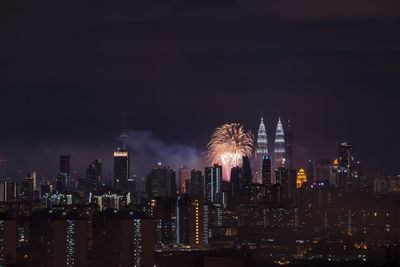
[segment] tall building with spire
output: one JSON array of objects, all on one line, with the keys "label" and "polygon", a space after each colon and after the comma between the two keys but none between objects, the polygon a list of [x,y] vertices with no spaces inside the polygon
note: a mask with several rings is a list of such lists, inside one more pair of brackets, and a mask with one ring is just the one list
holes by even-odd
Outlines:
[{"label": "tall building with spire", "polygon": [[262,183],[262,181],[263,161],[264,157],[268,156],[268,152],[267,143],[268,145],[267,138],[266,129],[263,121],[263,117],[261,114],[261,121],[259,127],[257,138],[257,143],[255,159],[256,159],[256,181],[254,182],[261,183]]},{"label": "tall building with spire", "polygon": [[126,148],[126,140],[128,136],[124,130],[120,136],[122,143],[122,148],[123,149],[119,148],[114,153],[114,187],[118,190],[125,191],[127,188],[129,176],[130,164],[129,153]]},{"label": "tall building with spire", "polygon": [[[285,162],[285,139],[283,127],[280,117],[279,117],[277,125],[275,138],[274,151],[274,162],[273,166],[274,170],[277,168],[284,166]],[[272,172],[275,173],[275,172],[276,171]]]}]

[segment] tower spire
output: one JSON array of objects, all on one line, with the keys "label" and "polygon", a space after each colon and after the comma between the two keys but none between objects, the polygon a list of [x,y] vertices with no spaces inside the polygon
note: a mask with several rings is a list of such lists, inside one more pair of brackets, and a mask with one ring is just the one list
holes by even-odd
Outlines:
[{"label": "tower spire", "polygon": [[123,151],[124,150],[126,150],[126,141],[128,137],[126,129],[126,114],[124,113],[122,114],[123,120],[122,131],[120,137]]},{"label": "tower spire", "polygon": [[256,157],[257,170],[256,171],[256,181],[254,182],[261,183],[262,181],[262,162],[264,157],[268,155],[268,150],[267,146],[268,146],[266,130],[263,120],[263,115],[261,112],[261,121],[259,127],[257,138]]}]

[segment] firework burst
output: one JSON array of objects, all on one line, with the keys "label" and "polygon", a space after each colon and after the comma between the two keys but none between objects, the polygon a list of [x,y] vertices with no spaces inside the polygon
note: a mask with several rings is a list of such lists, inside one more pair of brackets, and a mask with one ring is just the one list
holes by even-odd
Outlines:
[{"label": "firework burst", "polygon": [[230,169],[233,167],[242,165],[242,157],[244,156],[251,157],[253,145],[253,134],[249,131],[245,131],[243,126],[238,123],[228,123],[217,128],[212,135],[210,141],[207,146],[208,150],[207,155],[207,160],[212,164],[218,164],[222,166],[223,170],[223,176],[224,180],[229,180],[230,174]]}]

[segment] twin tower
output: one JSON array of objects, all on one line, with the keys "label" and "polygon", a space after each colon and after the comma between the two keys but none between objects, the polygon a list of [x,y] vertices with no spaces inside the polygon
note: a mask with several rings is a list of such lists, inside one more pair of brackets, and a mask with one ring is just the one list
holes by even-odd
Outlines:
[{"label": "twin tower", "polygon": [[286,130],[285,132],[283,126],[280,116],[279,116],[276,129],[274,145],[273,149],[273,153],[270,155],[268,151],[268,141],[265,124],[264,125],[263,116],[261,116],[261,120],[258,132],[255,156],[256,170],[256,183],[265,183],[268,181],[263,181],[262,176],[263,162],[264,158],[270,159],[271,161],[272,174],[270,183],[275,185],[275,170],[280,167],[293,168],[293,135],[290,123],[290,120],[288,120]]}]

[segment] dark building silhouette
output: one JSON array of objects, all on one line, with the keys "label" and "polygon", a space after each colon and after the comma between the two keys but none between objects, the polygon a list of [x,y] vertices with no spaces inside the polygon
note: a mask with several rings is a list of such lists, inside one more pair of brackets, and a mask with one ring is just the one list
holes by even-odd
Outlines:
[{"label": "dark building silhouette", "polygon": [[0,181],[6,178],[7,178],[7,166],[8,160],[6,159],[0,159]]},{"label": "dark building silhouette", "polygon": [[88,260],[88,220],[75,213],[64,211],[49,210],[35,213],[29,217],[28,222],[29,226],[25,235],[29,237],[29,243],[30,251],[27,258],[27,266],[87,266]]},{"label": "dark building silhouette", "polygon": [[234,201],[238,200],[238,199],[240,195],[240,183],[242,180],[243,173],[243,169],[241,167],[237,166],[231,169],[230,183],[231,185],[232,200]]},{"label": "dark building silhouette", "polygon": [[175,197],[177,189],[176,182],[176,175],[174,171],[167,166],[163,166],[159,165],[153,167],[151,172],[147,178],[149,181],[149,185],[151,189],[151,194],[155,197]]},{"label": "dark building silhouette", "polygon": [[[190,195],[195,197],[196,196],[204,196],[204,180],[201,172],[202,171],[193,169],[190,173]],[[187,187],[186,187],[187,189],[189,188]]]},{"label": "dark building silhouette", "polygon": [[154,266],[154,223],[152,219],[139,212],[127,211],[108,210],[94,216],[93,221],[93,252],[94,266],[104,267],[113,266],[136,266],[141,267],[150,266]]},{"label": "dark building silhouette", "polygon": [[272,184],[272,180],[271,167],[272,169],[271,163],[271,159],[269,156],[265,156],[263,159],[262,164],[262,183],[265,184]]},{"label": "dark building silhouette", "polygon": [[306,171],[306,174],[309,182],[315,182],[316,180],[315,168],[315,164],[313,160],[308,160]]},{"label": "dark building silhouette", "polygon": [[87,181],[88,187],[89,192],[98,192],[101,186],[102,176],[102,166],[101,159],[97,159],[92,163],[91,163],[87,169],[86,174]]},{"label": "dark building silhouette", "polygon": [[7,216],[7,214],[0,214],[0,266],[14,266],[17,262],[17,227],[16,220]]},{"label": "dark building silhouette", "polygon": [[288,120],[287,128],[285,132],[285,157],[286,155],[285,162],[285,167],[288,168],[293,168],[293,132],[290,120]]},{"label": "dark building silhouette", "polygon": [[280,167],[275,170],[276,174],[276,184],[279,184],[281,188],[280,189],[280,198],[283,200],[288,200],[289,198],[289,173],[288,169],[283,167]]}]

